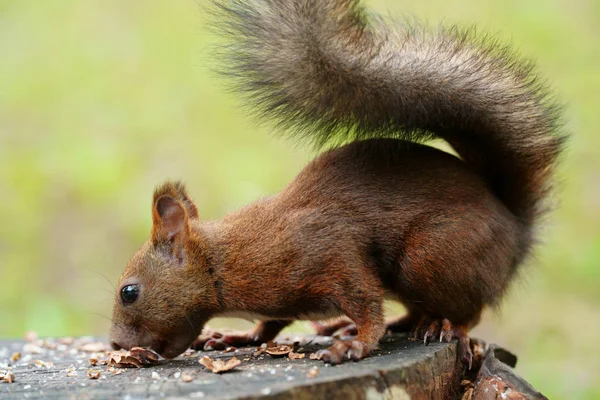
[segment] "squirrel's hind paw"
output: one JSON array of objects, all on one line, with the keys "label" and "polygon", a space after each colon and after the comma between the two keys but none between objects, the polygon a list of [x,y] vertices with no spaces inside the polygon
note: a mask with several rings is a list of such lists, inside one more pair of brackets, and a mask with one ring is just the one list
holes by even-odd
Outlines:
[{"label": "squirrel's hind paw", "polygon": [[427,317],[423,317],[411,332],[410,339],[415,340],[422,340],[426,345],[431,342],[439,338],[439,342],[450,342],[454,339],[458,339],[458,355],[463,362],[471,369],[473,360],[473,354],[470,345],[470,341],[467,332],[467,326],[463,325],[453,325],[451,321],[447,319],[432,319]]}]

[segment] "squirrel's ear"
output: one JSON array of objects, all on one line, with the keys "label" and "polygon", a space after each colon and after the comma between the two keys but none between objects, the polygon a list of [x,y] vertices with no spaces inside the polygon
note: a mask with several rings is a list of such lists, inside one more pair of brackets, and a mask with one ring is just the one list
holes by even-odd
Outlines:
[{"label": "squirrel's ear", "polygon": [[172,242],[178,239],[184,240],[187,235],[188,227],[188,216],[184,206],[176,199],[167,195],[163,195],[154,202],[152,214],[153,220],[151,239],[153,243],[164,241]]}]

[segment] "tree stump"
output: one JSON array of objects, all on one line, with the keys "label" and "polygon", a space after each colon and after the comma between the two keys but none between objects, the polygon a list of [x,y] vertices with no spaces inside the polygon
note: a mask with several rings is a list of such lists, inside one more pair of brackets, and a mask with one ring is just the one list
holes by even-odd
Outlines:
[{"label": "tree stump", "polygon": [[[432,343],[426,346],[422,342],[408,341],[405,336],[393,335],[384,338],[372,356],[359,362],[348,361],[338,366],[327,366],[322,361],[309,359],[310,354],[330,344],[332,339],[321,337],[285,337],[277,339],[278,343],[300,342],[296,351],[305,354],[304,358],[292,360],[286,355],[277,357],[264,353],[256,356],[257,348],[242,348],[232,351],[190,352],[173,360],[161,360],[158,365],[152,367],[115,369],[119,374],[110,373],[107,366],[90,366],[90,356],[102,357],[102,350],[108,350],[107,341],[92,338],[64,339],[49,339],[27,343],[23,341],[0,341],[0,371],[10,371],[14,377],[14,383],[0,383],[0,398],[7,399],[38,398],[72,398],[80,400],[91,398],[137,398],[273,399],[440,399],[459,396],[463,366],[456,361],[456,343]],[[215,374],[200,365],[198,360],[205,355],[217,359],[227,360],[235,356],[242,364],[224,374]],[[100,370],[99,379],[89,379],[89,370]]]},{"label": "tree stump", "polygon": [[[369,357],[359,362],[348,361],[338,366],[330,366],[310,357],[318,350],[330,345],[333,339],[329,337],[314,336],[278,337],[276,347],[229,349],[223,351],[197,352],[191,350],[173,360],[159,360],[157,365],[140,368],[121,368],[105,364],[110,357],[107,340],[88,337],[84,338],[37,339],[10,341],[0,341],[0,399],[45,398],[67,398],[80,400],[93,398],[122,399],[164,398],[243,399],[402,399],[450,399],[483,400],[504,398],[511,399],[546,399],[510,368],[516,364],[516,357],[509,352],[493,345],[487,346],[482,341],[475,341],[475,363],[471,372],[457,360],[457,343],[432,343],[425,345],[421,342],[411,341],[401,335],[390,335],[381,340],[379,348]],[[234,368],[222,374],[213,373],[198,362],[205,356],[224,361],[236,357],[241,363]]]}]

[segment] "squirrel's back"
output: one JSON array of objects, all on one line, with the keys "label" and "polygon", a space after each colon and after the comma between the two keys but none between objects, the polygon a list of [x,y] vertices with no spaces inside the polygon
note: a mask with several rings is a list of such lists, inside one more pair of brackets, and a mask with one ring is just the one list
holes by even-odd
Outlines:
[{"label": "squirrel's back", "polygon": [[226,63],[221,72],[229,76],[260,116],[274,119],[278,125],[292,134],[321,146],[371,138],[398,138],[417,142],[437,137],[446,140],[467,164],[486,180],[494,193],[529,230],[544,208],[543,201],[549,192],[551,178],[565,139],[559,128],[559,109],[543,83],[533,73],[533,65],[516,57],[510,49],[489,37],[476,37],[474,31],[448,26],[429,31],[413,22],[390,21],[368,14],[357,0],[234,0],[215,3],[220,31],[229,42],[223,48]]}]

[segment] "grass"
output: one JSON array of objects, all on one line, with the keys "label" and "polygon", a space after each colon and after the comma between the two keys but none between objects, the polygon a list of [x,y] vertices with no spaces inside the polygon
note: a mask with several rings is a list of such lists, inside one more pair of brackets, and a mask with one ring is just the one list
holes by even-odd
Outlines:
[{"label": "grass", "polygon": [[[193,0],[126,2],[116,0],[40,1],[0,0],[0,202],[0,305],[0,337],[16,337],[31,329],[45,335],[106,334],[112,299],[111,283],[117,280],[128,258],[149,234],[151,193],[156,184],[167,178],[185,179],[203,217],[216,218],[263,195],[279,191],[314,154],[269,135],[269,127],[257,127],[243,114],[239,103],[209,71],[212,62],[206,48],[214,40],[206,33],[204,17]],[[518,371],[547,396],[573,399],[600,398],[600,350],[594,339],[600,329],[600,150],[599,121],[600,65],[600,2],[596,0],[454,1],[429,0],[418,2],[398,1],[369,1],[375,8],[396,14],[409,12],[432,23],[440,20],[478,25],[513,43],[524,54],[535,58],[566,107],[566,126],[574,135],[560,173],[561,188],[557,210],[542,228],[545,241],[499,310],[488,313],[473,334],[504,345],[519,355]]]}]

